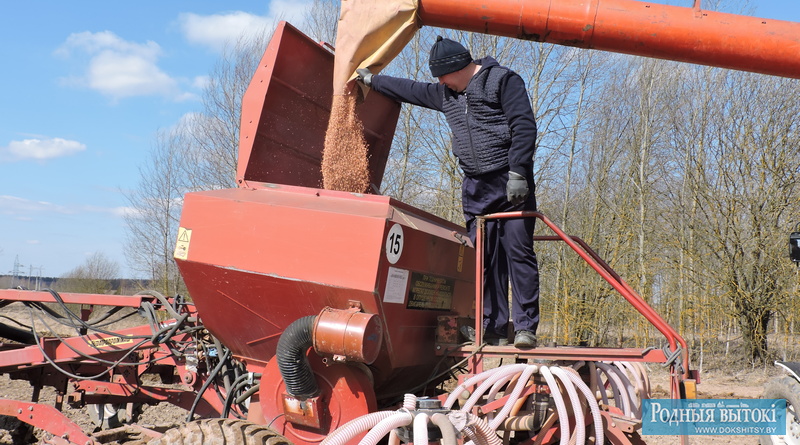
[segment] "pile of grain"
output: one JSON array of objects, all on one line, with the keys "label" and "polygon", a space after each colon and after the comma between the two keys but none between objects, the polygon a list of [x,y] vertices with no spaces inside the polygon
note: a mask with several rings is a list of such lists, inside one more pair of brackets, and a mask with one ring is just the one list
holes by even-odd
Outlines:
[{"label": "pile of grain", "polygon": [[356,114],[356,95],[333,95],[332,108],[324,145],[322,164],[323,188],[329,190],[336,190],[357,193],[365,193],[369,188],[369,173],[367,151],[367,145],[364,135],[363,124]]}]

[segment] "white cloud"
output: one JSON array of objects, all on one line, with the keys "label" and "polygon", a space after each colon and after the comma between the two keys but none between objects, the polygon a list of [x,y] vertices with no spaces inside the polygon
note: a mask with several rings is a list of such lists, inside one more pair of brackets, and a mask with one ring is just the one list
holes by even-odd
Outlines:
[{"label": "white cloud", "polygon": [[178,21],[185,38],[191,43],[207,47],[215,51],[221,51],[227,44],[235,42],[243,35],[260,33],[272,26],[273,19],[238,11],[228,13],[204,16],[193,13],[183,13],[179,15]]},{"label": "white cloud", "polygon": [[33,139],[27,139],[20,141],[11,141],[7,147],[0,147],[0,162],[7,161],[15,161],[29,159],[43,160],[71,155],[86,150],[86,145],[79,142],[58,138],[52,138],[40,139],[37,138]]},{"label": "white cloud", "polygon": [[167,96],[176,91],[176,81],[159,69],[154,60],[149,60],[137,54],[128,54],[109,51],[104,51],[93,57],[87,71],[87,79],[89,87],[111,97],[117,98],[148,95],[162,95]]},{"label": "white cloud", "polygon": [[191,43],[203,46],[220,53],[225,46],[233,44],[242,37],[260,38],[266,32],[271,31],[279,20],[285,20],[301,28],[304,16],[310,7],[310,0],[274,0],[270,2],[269,15],[261,16],[239,11],[208,15],[201,15],[193,13],[183,13],[179,15],[178,22],[186,40]]},{"label": "white cloud", "polygon": [[84,74],[76,79],[63,79],[68,83],[83,86],[97,91],[116,100],[126,97],[156,95],[175,97],[181,94],[178,90],[177,81],[161,70],[157,63],[162,54],[161,46],[151,40],[143,44],[124,40],[112,32],[108,31],[93,33],[87,31],[70,35],[62,46],[55,51],[57,55],[67,58],[88,56],[87,68]]},{"label": "white cloud", "polygon": [[197,76],[193,79],[192,84],[193,87],[199,90],[203,90],[204,89],[209,85],[210,81],[210,76],[206,75],[202,75],[204,76]]},{"label": "white cloud", "polygon": [[64,206],[57,205],[43,201],[34,201],[18,197],[6,195],[0,195],[0,214],[8,215],[20,220],[28,220],[32,219],[28,215],[32,213],[45,212],[64,214],[72,214],[77,212]]},{"label": "white cloud", "polygon": [[100,213],[109,214],[113,216],[122,218],[128,215],[135,215],[138,213],[135,208],[131,207],[124,206],[114,207],[102,207],[90,205],[79,206],[81,212]]},{"label": "white cloud", "polygon": [[311,1],[290,0],[274,0],[270,2],[270,14],[274,20],[285,20],[302,29],[305,14],[309,11],[312,3]]},{"label": "white cloud", "polygon": [[136,208],[127,206],[122,206],[109,209],[111,214],[120,218],[128,216],[137,216],[140,212]]},{"label": "white cloud", "polygon": [[0,215],[4,215],[9,216],[17,220],[30,221],[36,219],[31,215],[42,214],[80,214],[85,213],[108,214],[120,218],[126,215],[136,213],[133,208],[123,206],[117,207],[105,207],[81,204],[79,205],[61,205],[52,203],[45,201],[36,201],[14,196],[6,195],[0,195]]}]

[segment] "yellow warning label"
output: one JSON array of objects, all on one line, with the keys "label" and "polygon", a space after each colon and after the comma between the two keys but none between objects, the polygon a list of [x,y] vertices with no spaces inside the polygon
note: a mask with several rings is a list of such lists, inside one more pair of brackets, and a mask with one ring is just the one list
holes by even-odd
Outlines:
[{"label": "yellow warning label", "polygon": [[192,230],[181,227],[179,227],[176,245],[174,253],[174,258],[184,260],[188,259],[188,252],[190,244]]},{"label": "yellow warning label", "polygon": [[110,337],[106,338],[102,338],[88,341],[89,344],[94,347],[114,346],[132,343],[134,342],[133,339],[124,339],[120,337]]}]

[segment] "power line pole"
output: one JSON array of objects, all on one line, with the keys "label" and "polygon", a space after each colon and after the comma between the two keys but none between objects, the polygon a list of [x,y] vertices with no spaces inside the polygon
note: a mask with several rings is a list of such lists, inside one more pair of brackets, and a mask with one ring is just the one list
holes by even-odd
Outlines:
[{"label": "power line pole", "polygon": [[42,276],[44,267],[41,265],[37,268],[38,270],[38,274],[36,278],[35,285],[35,290],[40,290],[40,287],[42,283]]},{"label": "power line pole", "polygon": [[18,255],[16,255],[14,264],[14,268],[12,272],[12,288],[16,287],[17,285],[16,283],[18,278],[21,278],[21,272],[23,265],[19,263],[19,259]]}]

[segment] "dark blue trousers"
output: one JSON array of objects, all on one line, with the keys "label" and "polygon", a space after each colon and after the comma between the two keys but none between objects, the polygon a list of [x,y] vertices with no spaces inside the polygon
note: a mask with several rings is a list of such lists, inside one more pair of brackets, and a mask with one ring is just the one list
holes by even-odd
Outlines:
[{"label": "dark blue trousers", "polygon": [[[533,247],[534,218],[486,220],[484,271],[484,330],[490,335],[506,337],[509,321],[508,298],[508,286],[510,278],[512,293],[512,314],[514,331],[526,330],[536,333],[539,321],[539,282],[538,263]],[[508,171],[504,170],[471,177],[465,177],[462,187],[462,203],[468,232],[474,244],[476,233],[476,216],[500,212],[527,210],[536,210],[535,189],[533,181],[529,179],[530,196],[525,203],[515,206],[507,201],[506,190]]]}]

